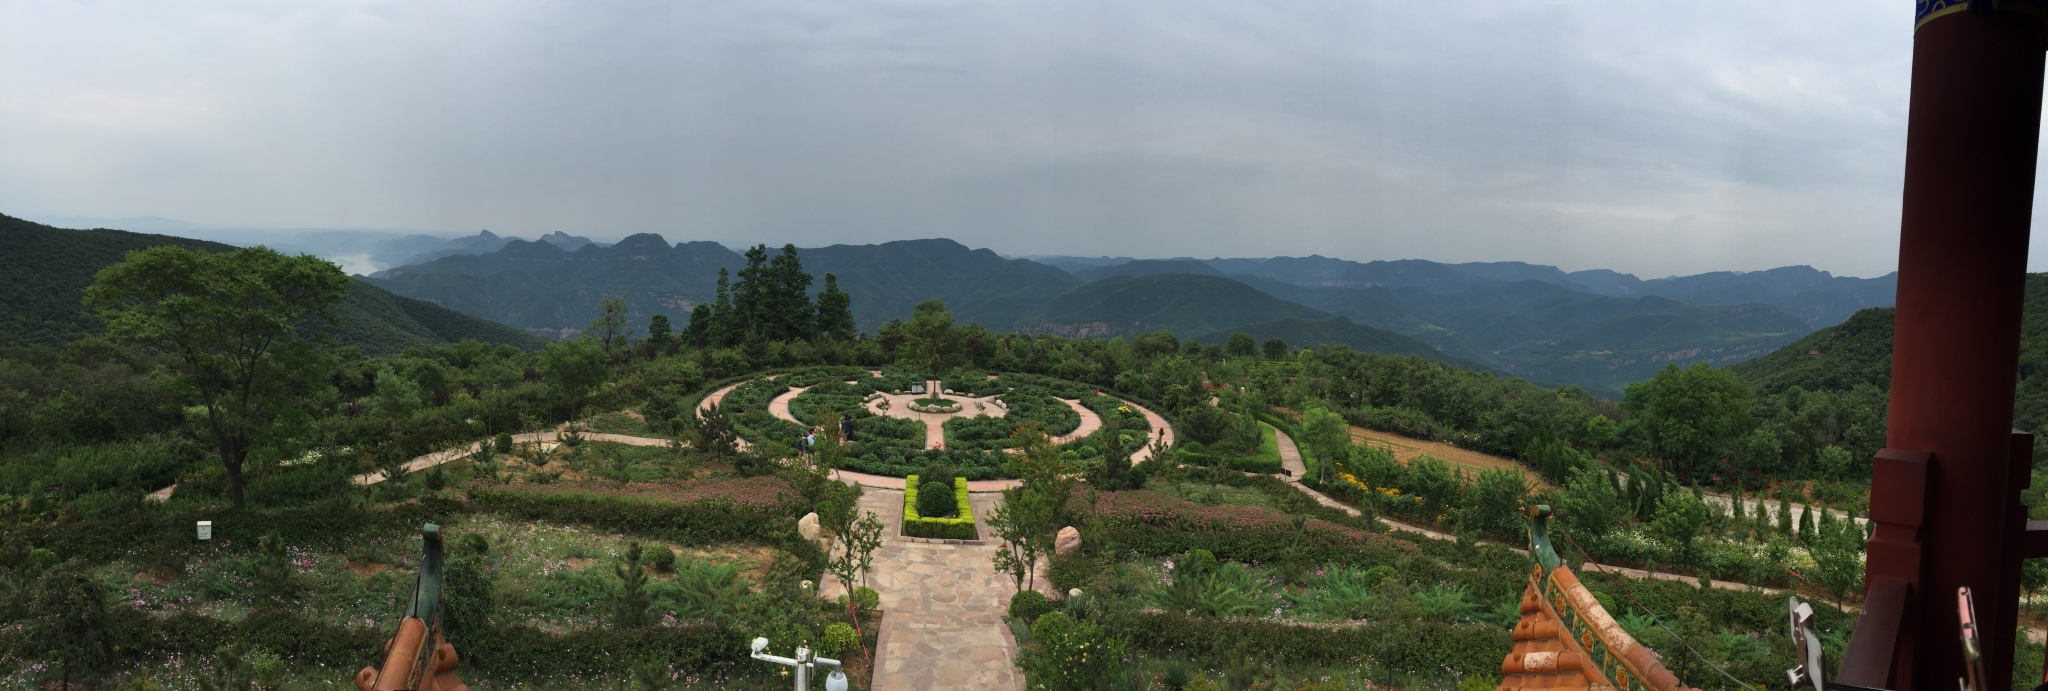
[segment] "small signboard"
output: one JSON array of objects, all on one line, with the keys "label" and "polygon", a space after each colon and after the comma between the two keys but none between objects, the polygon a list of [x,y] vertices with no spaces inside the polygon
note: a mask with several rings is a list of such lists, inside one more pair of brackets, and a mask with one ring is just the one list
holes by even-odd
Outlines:
[{"label": "small signboard", "polygon": [[202,541],[211,539],[212,535],[212,526],[211,521],[197,521],[197,538]]},{"label": "small signboard", "polygon": [[913,383],[911,386],[911,394],[921,394],[925,393],[925,388],[923,383]]}]

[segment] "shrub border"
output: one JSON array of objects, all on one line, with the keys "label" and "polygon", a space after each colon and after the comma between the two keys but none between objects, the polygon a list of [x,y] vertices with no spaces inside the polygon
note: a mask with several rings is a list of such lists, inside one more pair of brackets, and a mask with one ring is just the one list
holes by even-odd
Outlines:
[{"label": "shrub border", "polygon": [[954,487],[958,517],[952,518],[925,518],[918,515],[916,508],[919,479],[918,475],[908,475],[906,480],[902,536],[916,538],[941,539],[949,543],[979,543],[966,478],[954,477]]}]

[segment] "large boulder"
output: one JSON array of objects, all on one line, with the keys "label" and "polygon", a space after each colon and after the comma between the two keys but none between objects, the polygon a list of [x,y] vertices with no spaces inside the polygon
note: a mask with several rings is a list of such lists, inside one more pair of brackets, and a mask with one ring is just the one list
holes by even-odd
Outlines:
[{"label": "large boulder", "polygon": [[1078,553],[1081,548],[1081,537],[1077,529],[1072,526],[1067,526],[1058,531],[1055,542],[1055,553],[1060,556],[1070,556]]},{"label": "large boulder", "polygon": [[798,522],[798,530],[801,537],[806,540],[815,540],[819,539],[821,532],[818,515],[813,512],[802,517]]}]

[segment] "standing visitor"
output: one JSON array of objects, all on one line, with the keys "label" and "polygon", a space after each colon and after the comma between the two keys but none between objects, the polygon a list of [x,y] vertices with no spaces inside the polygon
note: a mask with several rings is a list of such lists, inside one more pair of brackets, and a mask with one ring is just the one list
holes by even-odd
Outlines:
[{"label": "standing visitor", "polygon": [[854,439],[854,424],[849,415],[842,415],[842,419],[840,425],[841,438],[843,442],[852,442]]}]

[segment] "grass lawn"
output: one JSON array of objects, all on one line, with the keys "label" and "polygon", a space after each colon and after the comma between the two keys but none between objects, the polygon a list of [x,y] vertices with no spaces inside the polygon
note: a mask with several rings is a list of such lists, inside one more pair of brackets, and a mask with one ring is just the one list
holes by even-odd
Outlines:
[{"label": "grass lawn", "polygon": [[1280,472],[1282,468],[1281,458],[1279,454],[1275,428],[1261,422],[1261,442],[1255,453],[1236,455],[1229,459],[1230,466],[1239,470],[1250,472],[1271,474]]},{"label": "grass lawn", "polygon": [[1206,505],[1231,505],[1254,506],[1278,510],[1285,510],[1276,504],[1266,492],[1256,487],[1235,487],[1197,482],[1184,482],[1158,482],[1148,485],[1148,489]]}]

